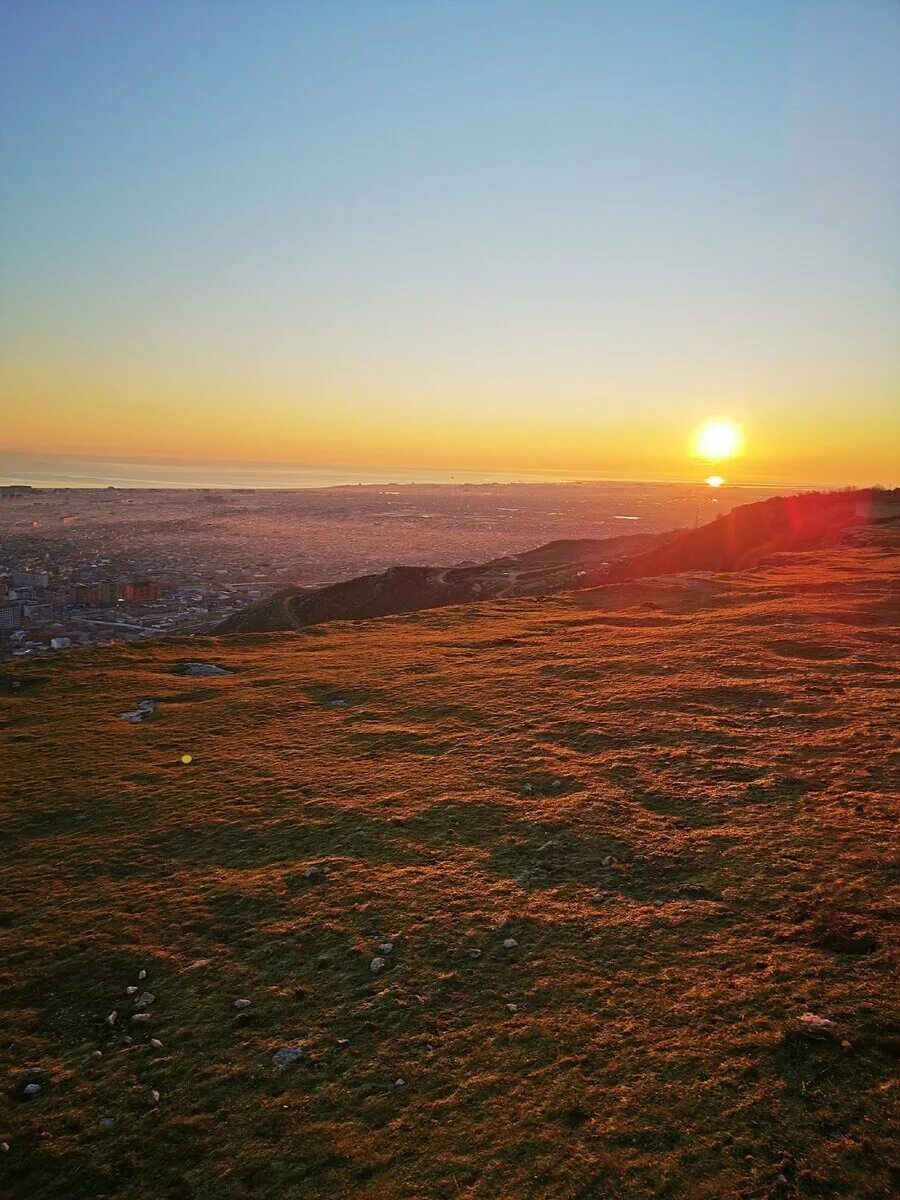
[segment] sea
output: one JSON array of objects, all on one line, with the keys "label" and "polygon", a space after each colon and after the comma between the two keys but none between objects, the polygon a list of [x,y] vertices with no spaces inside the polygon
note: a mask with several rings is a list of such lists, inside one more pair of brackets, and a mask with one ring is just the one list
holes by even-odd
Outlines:
[{"label": "sea", "polygon": [[[377,469],[242,463],[229,463],[169,460],[118,459],[69,455],[41,455],[0,452],[0,485],[26,485],[53,488],[99,488],[103,487],[181,489],[211,488],[287,489],[400,484],[535,484],[588,482],[631,483],[637,482],[615,476],[558,473],[547,471],[474,471],[392,467]],[[698,483],[696,479],[677,480],[642,480],[641,483]]]}]

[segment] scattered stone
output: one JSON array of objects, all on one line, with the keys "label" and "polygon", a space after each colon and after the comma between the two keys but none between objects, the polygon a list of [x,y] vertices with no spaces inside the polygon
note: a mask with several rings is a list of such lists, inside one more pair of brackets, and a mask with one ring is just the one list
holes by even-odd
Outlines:
[{"label": "scattered stone", "polygon": [[519,944],[517,940],[511,937],[503,940],[503,949],[512,949],[517,948]]},{"label": "scattered stone", "polygon": [[302,1046],[294,1046],[292,1047],[284,1047],[275,1052],[272,1058],[272,1064],[277,1071],[282,1071],[293,1065],[303,1057],[304,1053]]},{"label": "scattered stone", "polygon": [[398,1077],[395,1081],[394,1087],[401,1088],[406,1086],[406,1081],[402,1077]]},{"label": "scattered stone", "polygon": [[151,1106],[157,1105],[160,1100],[160,1095],[159,1091],[152,1089],[148,1097],[148,1104]]},{"label": "scattered stone", "polygon": [[139,981],[143,981],[147,977],[147,973],[145,969],[141,969],[139,972],[137,977]]},{"label": "scattered stone", "polygon": [[250,999],[239,998],[234,1001],[234,1008],[237,1010],[243,1010],[250,1007],[251,1003]]},{"label": "scattered stone", "polygon": [[121,1043],[124,1045],[133,1045],[134,1040],[131,1036],[125,1035],[121,1038]]},{"label": "scattered stone", "polygon": [[109,1013],[104,1022],[109,1026],[114,1025],[118,1015],[117,1011],[113,1009],[113,1011]]},{"label": "scattered stone", "polygon": [[134,995],[138,990],[136,986],[131,985],[126,988],[126,994],[130,995]]},{"label": "scattered stone", "polygon": [[853,1049],[852,1043],[848,1040],[845,1039],[840,1042],[840,1048],[846,1053],[851,1053]]},{"label": "scattered stone", "polygon": [[24,1095],[27,1097],[32,1097],[38,1095],[41,1091],[41,1085],[33,1082],[25,1085],[24,1090]]},{"label": "scattered stone", "polygon": [[537,853],[542,853],[550,849],[554,848],[558,843],[554,840],[549,840],[541,845],[537,850]]},{"label": "scattered stone", "polygon": [[469,957],[473,959],[479,959],[482,955],[482,951],[479,949],[470,949],[468,952]]},{"label": "scattered stone", "polygon": [[831,1020],[822,1017],[810,1012],[806,1012],[801,1015],[799,1020],[802,1031],[808,1035],[817,1036],[827,1035],[833,1032],[835,1025]]},{"label": "scattered stone", "polygon": [[506,1005],[507,1011],[512,1014],[516,1014],[518,1011],[518,1006],[514,1003],[510,1003]]},{"label": "scattered stone", "polygon": [[106,1129],[110,1128],[115,1124],[114,1118],[110,1117],[102,1117],[99,1122],[100,1127]]},{"label": "scattered stone", "polygon": [[163,1049],[163,1043],[159,1039],[155,1038],[151,1038],[149,1043],[152,1048],[157,1049]]},{"label": "scattered stone", "polygon": [[132,1015],[131,1020],[134,1023],[142,1023],[149,1022],[152,1016],[147,1012],[139,1012]]},{"label": "scattered stone", "polygon": [[381,956],[389,956],[393,950],[393,943],[385,942],[386,943],[379,944],[377,948]]},{"label": "scattered stone", "polygon": [[303,877],[308,880],[313,881],[324,878],[326,873],[324,869],[318,866],[313,866],[303,872]]},{"label": "scattered stone", "polygon": [[611,855],[607,855],[602,859],[601,864],[604,868],[610,867],[616,864],[616,858]]},{"label": "scattered stone", "polygon": [[341,1038],[337,1039],[337,1046],[344,1046],[349,1045],[349,1039],[345,1038]]},{"label": "scattered stone", "polygon": [[384,957],[375,956],[370,963],[370,969],[374,974],[378,974],[385,968],[386,964]]},{"label": "scattered stone", "polygon": [[135,1008],[147,1008],[154,1002],[156,998],[154,994],[148,991],[144,991],[134,1002]]},{"label": "scattered stone", "polygon": [[187,676],[226,676],[234,673],[214,664],[198,662],[190,662],[186,667],[182,673]]},{"label": "scattered stone", "polygon": [[103,1056],[101,1050],[95,1050],[91,1056],[94,1059],[101,1059]]},{"label": "scattered stone", "polygon": [[346,699],[338,698],[339,699],[334,699],[329,702],[330,706],[338,708],[344,708],[348,706],[348,702]]},{"label": "scattered stone", "polygon": [[10,1149],[9,1143],[5,1142],[0,1143],[0,1152],[7,1153]]},{"label": "scattered stone", "polygon": [[533,790],[531,783],[525,784],[523,791],[527,794],[532,794]]}]

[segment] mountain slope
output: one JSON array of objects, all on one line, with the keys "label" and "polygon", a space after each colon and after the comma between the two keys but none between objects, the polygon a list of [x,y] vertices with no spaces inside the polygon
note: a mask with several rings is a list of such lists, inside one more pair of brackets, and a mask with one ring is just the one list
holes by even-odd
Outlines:
[{"label": "mountain slope", "polygon": [[700,529],[657,535],[635,535],[611,539],[558,541],[521,554],[478,564],[446,568],[398,566],[379,574],[360,577],[319,588],[290,588],[232,615],[217,627],[219,633],[262,632],[296,629],[335,620],[357,620],[495,598],[552,594],[611,582],[690,570],[725,571],[750,566],[772,552],[835,544],[854,525],[868,521],[873,515],[900,512],[900,492],[867,492],[812,493],[743,505]]},{"label": "mountain slope", "polygon": [[[878,529],[870,544],[793,554],[779,565],[675,586],[640,579],[564,596],[449,608],[303,633],[164,641],[8,667],[0,676],[4,772],[0,971],[5,1085],[0,1094],[0,1192],[45,1200],[250,1200],[350,1196],[364,1200],[495,1200],[515,1197],[704,1200],[891,1195],[892,1078],[900,1045],[895,1009],[896,877],[891,875],[898,781],[890,759],[896,731],[898,556]],[[146,696],[157,709],[141,726],[115,718]],[[200,658],[234,673],[193,679],[178,668]],[[284,1048],[303,1051],[283,1072],[272,1061]]]}]

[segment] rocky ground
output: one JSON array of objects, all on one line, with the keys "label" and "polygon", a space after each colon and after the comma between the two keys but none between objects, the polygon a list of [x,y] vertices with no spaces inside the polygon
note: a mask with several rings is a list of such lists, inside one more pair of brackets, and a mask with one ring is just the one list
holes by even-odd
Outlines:
[{"label": "rocky ground", "polygon": [[[12,1197],[160,1200],[322,1197],[618,1200],[644,1198],[887,1197],[894,1194],[896,1019],[894,863],[898,555],[875,535],[864,544],[782,557],[754,571],[669,582],[637,581],[567,596],[488,603],[289,633],[168,641],[8,668],[0,678],[4,771],[0,974],[3,1088],[0,1098],[0,1190]],[[186,673],[188,663],[216,664],[230,675]],[[139,723],[118,719],[152,699]]]}]

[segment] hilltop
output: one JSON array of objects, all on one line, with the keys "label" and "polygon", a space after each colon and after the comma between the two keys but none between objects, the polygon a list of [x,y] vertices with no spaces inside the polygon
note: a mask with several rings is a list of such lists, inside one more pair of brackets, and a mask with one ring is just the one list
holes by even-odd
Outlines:
[{"label": "hilltop", "polygon": [[[893,1077],[900,1040],[895,1012],[896,894],[891,851],[896,821],[897,545],[887,523],[725,574],[629,579],[555,596],[522,597],[286,632],[171,640],[7,667],[0,677],[5,848],[0,919],[4,1087],[0,1103],[0,1189],[12,1197],[201,1200],[348,1196],[384,1200],[589,1200],[747,1200],[891,1196]],[[137,726],[116,717],[147,697],[157,707]],[[181,673],[195,659],[232,673],[199,678]]]},{"label": "hilltop", "polygon": [[454,567],[395,566],[386,571],[319,587],[288,587],[229,616],[217,626],[217,633],[258,632],[298,629],[335,620],[359,620],[489,599],[547,595],[630,579],[695,570],[726,571],[754,565],[771,553],[826,546],[838,543],[851,528],[900,516],[900,490],[869,489],[777,497],[740,506],[701,528],[655,535],[641,534],[614,538],[559,540],[523,553]]}]

